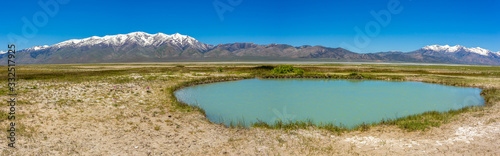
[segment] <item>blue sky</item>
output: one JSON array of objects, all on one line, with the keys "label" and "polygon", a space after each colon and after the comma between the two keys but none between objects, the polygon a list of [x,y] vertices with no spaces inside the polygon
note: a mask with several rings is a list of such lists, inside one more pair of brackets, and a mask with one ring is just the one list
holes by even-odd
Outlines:
[{"label": "blue sky", "polygon": [[[360,53],[398,50],[403,51],[412,51],[424,46],[436,44],[461,45],[468,47],[480,47],[494,51],[500,51],[500,0],[394,0],[292,0],[280,1],[258,0],[202,0],[163,1],[143,0],[139,2],[112,0],[107,1],[89,0],[82,1],[72,0],[42,0],[38,1],[2,1],[0,32],[0,43],[6,45],[12,42],[9,38],[24,39],[15,41],[19,48],[26,48],[38,45],[51,45],[70,39],[119,34],[141,31],[154,34],[160,32],[168,34],[179,33],[191,36],[202,42],[212,44],[242,42],[251,42],[259,44],[281,43],[295,45],[321,45],[329,47],[342,47]],[[45,11],[37,2],[56,2],[59,10],[54,13]],[[381,22],[371,14],[372,10],[376,13],[387,13],[391,16],[390,20],[380,15]],[[30,31],[25,21],[34,25],[37,31]],[[49,10],[55,10],[50,5]],[[0,50],[7,50],[6,46]],[[13,33],[18,37],[12,37]],[[359,32],[354,29],[359,28]]]}]

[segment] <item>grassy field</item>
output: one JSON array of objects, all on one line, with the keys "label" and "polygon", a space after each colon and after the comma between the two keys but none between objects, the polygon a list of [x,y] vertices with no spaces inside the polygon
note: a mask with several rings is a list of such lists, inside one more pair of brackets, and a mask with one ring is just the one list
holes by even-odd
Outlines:
[{"label": "grassy field", "polygon": [[[174,131],[173,135],[192,135],[209,133],[215,136],[230,137],[220,144],[236,147],[228,153],[237,154],[245,141],[254,140],[263,136],[273,136],[272,143],[267,143],[265,138],[255,145],[256,151],[246,151],[249,155],[265,151],[276,154],[284,153],[293,154],[284,149],[272,152],[272,149],[259,150],[260,145],[281,149],[287,142],[293,146],[301,143],[288,142],[281,135],[295,135],[320,131],[342,137],[373,134],[384,130],[388,127],[392,127],[391,132],[397,135],[408,133],[426,134],[436,129],[448,130],[451,125],[466,121],[468,116],[474,116],[493,124],[497,123],[497,104],[500,100],[500,66],[457,66],[435,65],[384,65],[362,64],[291,64],[287,65],[242,63],[235,64],[199,63],[188,63],[166,63],[88,64],[52,65],[27,65],[17,66],[16,75],[18,79],[19,111],[17,122],[19,122],[18,135],[28,152],[4,149],[4,154],[56,154],[60,155],[89,153],[94,154],[119,154],[120,148],[113,144],[110,150],[91,151],[88,146],[77,144],[82,136],[74,133],[74,138],[68,136],[70,147],[36,145],[41,143],[54,144],[59,139],[50,138],[59,135],[72,134],[78,130],[87,131],[89,126],[99,129],[100,137],[110,136],[112,132],[118,130],[125,135],[141,132],[146,135],[169,131]],[[197,107],[193,107],[177,101],[172,92],[186,86],[208,83],[255,78],[308,78],[353,79],[399,81],[415,81],[455,86],[474,87],[483,89],[482,95],[487,103],[484,107],[472,107],[446,112],[428,112],[391,120],[363,124],[351,129],[332,124],[313,125],[311,120],[291,122],[278,121],[271,125],[262,122],[253,124],[250,129],[236,122],[233,126],[227,127],[209,122],[204,116],[204,111]],[[322,154],[334,152],[333,147],[345,147],[341,144],[325,147],[306,137],[299,137],[300,142],[312,144],[302,148],[297,153]],[[0,83],[4,84],[0,91],[5,107],[7,98],[7,67],[1,68]],[[7,123],[5,119],[8,108],[3,107],[0,111],[2,135],[6,135]],[[344,148],[337,153],[343,154],[370,154],[351,145],[351,150]],[[173,150],[173,154],[197,154],[192,150]],[[173,145],[192,146],[181,139]],[[55,127],[72,124],[69,129],[54,130]],[[221,154],[215,147],[212,154]],[[147,147],[139,155],[147,153]],[[7,144],[4,137],[2,144]],[[99,135],[89,131],[88,134]],[[95,123],[105,123],[96,126]],[[99,142],[97,139],[89,142]],[[207,129],[199,127],[212,127]]]}]

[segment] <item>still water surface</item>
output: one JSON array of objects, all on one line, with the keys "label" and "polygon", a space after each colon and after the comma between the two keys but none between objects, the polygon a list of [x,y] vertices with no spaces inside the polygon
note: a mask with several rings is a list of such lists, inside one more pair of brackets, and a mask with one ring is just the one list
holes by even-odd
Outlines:
[{"label": "still water surface", "polygon": [[293,121],[311,119],[316,123],[333,123],[337,125],[341,124],[350,127],[364,123],[368,123],[430,111],[443,111],[454,110],[469,106],[484,105],[484,100],[480,95],[481,89],[473,88],[456,87],[416,82],[400,82],[378,81],[350,80],[289,79],[250,79],[245,80],[198,85],[184,88],[175,92],[175,96],[181,101],[191,105],[195,105],[204,109],[210,121],[227,125],[231,122],[244,122],[248,125],[259,120],[272,124],[277,120],[288,121]]}]

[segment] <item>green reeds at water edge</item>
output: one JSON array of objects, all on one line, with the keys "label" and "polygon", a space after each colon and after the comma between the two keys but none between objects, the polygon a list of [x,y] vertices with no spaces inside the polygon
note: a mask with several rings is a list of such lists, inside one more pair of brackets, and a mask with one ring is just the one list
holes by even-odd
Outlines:
[{"label": "green reeds at water edge", "polygon": [[[259,120],[256,122],[251,124],[250,123],[251,127],[287,130],[314,128],[323,129],[335,133],[339,135],[345,132],[354,131],[369,131],[372,127],[381,125],[392,126],[396,126],[409,132],[414,131],[424,131],[429,129],[432,127],[438,127],[443,124],[448,123],[452,121],[453,117],[461,113],[468,112],[473,112],[482,110],[485,108],[478,106],[472,106],[456,110],[450,110],[446,112],[431,111],[419,114],[411,115],[403,117],[392,119],[383,119],[379,122],[367,123],[363,123],[358,125],[351,128],[346,126],[341,123],[337,124],[333,123],[323,123],[315,124],[312,119],[289,121],[277,120],[272,124]],[[228,127],[246,127],[245,125],[237,124],[232,124]],[[234,122],[237,123],[245,123],[243,122]]]}]

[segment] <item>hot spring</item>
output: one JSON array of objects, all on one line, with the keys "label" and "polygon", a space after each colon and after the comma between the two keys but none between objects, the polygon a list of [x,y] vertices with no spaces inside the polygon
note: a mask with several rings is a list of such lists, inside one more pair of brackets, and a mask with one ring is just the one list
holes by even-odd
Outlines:
[{"label": "hot spring", "polygon": [[209,120],[215,123],[223,123],[228,126],[232,123],[242,122],[247,126],[260,121],[272,124],[280,120],[284,122],[291,121],[312,120],[315,124],[330,123],[351,127],[364,123],[378,122],[384,119],[392,119],[430,111],[444,111],[455,110],[470,106],[480,106],[485,104],[484,100],[480,95],[481,89],[473,88],[456,87],[418,82],[402,82],[355,80],[299,79],[248,79],[244,80],[199,85],[183,88],[174,93],[178,100],[190,105],[198,106],[204,110]]}]

